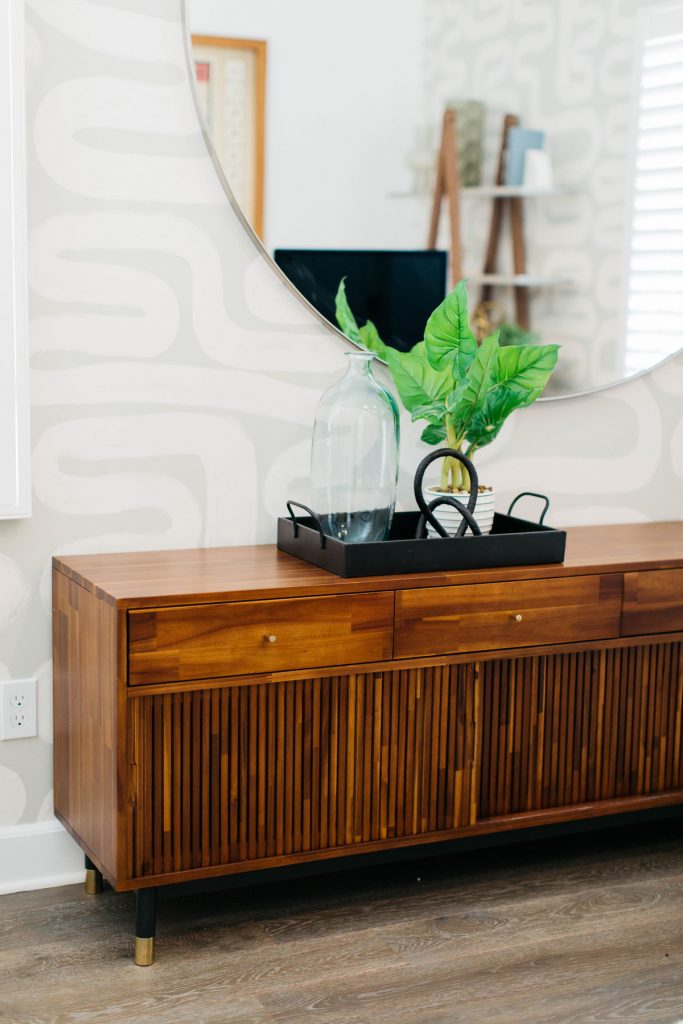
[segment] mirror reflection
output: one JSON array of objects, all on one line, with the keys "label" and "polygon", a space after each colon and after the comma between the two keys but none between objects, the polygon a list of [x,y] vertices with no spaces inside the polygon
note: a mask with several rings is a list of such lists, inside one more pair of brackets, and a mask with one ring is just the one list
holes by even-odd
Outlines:
[{"label": "mirror reflection", "polygon": [[553,395],[565,395],[616,382],[657,364],[680,348],[683,335],[683,1],[527,0],[348,0],[332,22],[330,7],[315,0],[271,0],[190,0],[190,24],[198,93],[225,175],[246,216],[270,253],[301,292],[334,324],[336,293],[342,278],[357,321],[373,320],[385,342],[405,350],[421,339],[425,319],[453,282],[467,278],[473,329],[479,338],[500,328],[502,343],[560,343],[560,362],[550,385]]}]

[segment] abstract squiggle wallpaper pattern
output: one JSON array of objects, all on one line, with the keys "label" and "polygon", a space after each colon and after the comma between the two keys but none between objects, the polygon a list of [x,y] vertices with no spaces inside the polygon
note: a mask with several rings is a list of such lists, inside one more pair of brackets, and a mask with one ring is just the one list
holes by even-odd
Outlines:
[{"label": "abstract squiggle wallpaper pattern", "polygon": [[[305,493],[313,410],[320,394],[343,370],[345,343],[301,306],[252,243],[222,191],[201,135],[186,71],[180,0],[27,0],[32,442],[35,513],[31,519],[0,523],[0,677],[39,676],[39,738],[0,745],[0,826],[44,820],[51,815],[50,557],[54,553],[271,542],[285,496]],[[484,476],[501,490],[503,503],[520,488],[546,491],[553,496],[553,521],[563,524],[677,518],[683,513],[683,355],[628,385],[584,397],[538,405],[511,423],[483,462]],[[403,422],[401,498],[409,502],[411,472],[421,450],[415,429]]]}]

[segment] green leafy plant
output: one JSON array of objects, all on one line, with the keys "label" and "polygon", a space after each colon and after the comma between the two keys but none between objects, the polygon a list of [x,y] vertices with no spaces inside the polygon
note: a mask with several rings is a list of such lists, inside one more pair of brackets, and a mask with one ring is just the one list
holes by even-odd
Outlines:
[{"label": "green leafy plant", "polygon": [[[343,278],[336,295],[336,318],[341,329],[352,341],[375,353],[387,362],[402,403],[415,421],[427,421],[421,437],[428,444],[446,444],[472,459],[477,451],[494,441],[511,412],[531,405],[542,393],[557,362],[559,345],[526,344],[501,346],[498,330],[478,343],[470,327],[466,282],[460,281],[428,318],[423,339],[408,352],[401,352],[386,345],[371,320],[359,327],[350,308]],[[440,486],[443,491],[469,490],[469,478],[466,470],[458,460],[450,458],[443,461]]]},{"label": "green leafy plant", "polygon": [[503,321],[500,325],[500,333],[499,342],[501,346],[517,344],[538,344],[539,340],[539,336],[534,332],[525,329],[513,322],[507,321]]}]

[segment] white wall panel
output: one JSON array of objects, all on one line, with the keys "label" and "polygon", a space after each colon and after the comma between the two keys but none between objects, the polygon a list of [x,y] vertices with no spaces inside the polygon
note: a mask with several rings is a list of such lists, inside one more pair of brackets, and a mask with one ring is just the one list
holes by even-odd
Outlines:
[{"label": "white wall panel", "polygon": [[23,0],[6,0],[0,7],[0,518],[15,518],[30,515],[29,432],[27,386],[26,275],[26,184],[23,60]]}]

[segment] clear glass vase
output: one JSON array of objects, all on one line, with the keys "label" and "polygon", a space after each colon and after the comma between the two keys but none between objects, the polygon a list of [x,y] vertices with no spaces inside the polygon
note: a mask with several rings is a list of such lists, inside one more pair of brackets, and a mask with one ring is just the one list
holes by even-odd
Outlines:
[{"label": "clear glass vase", "polygon": [[392,395],[372,376],[373,353],[347,352],[348,366],[345,376],[324,393],[317,408],[313,434],[311,470],[312,504],[326,534],[348,542],[366,542],[386,539],[394,512],[398,471],[399,413]]}]

